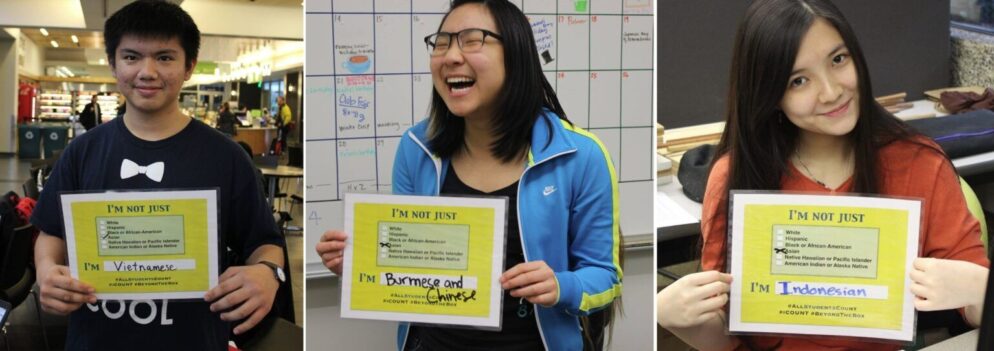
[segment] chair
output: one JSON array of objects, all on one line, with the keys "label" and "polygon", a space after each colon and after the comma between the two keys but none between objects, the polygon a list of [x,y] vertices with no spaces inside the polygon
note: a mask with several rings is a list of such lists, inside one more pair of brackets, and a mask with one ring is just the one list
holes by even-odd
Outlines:
[{"label": "chair", "polygon": [[291,166],[303,168],[303,148],[299,146],[288,146],[288,165]]},{"label": "chair", "polygon": [[[288,166],[303,168],[303,148],[299,146],[288,146]],[[300,195],[294,194],[289,195],[290,205],[290,209],[287,213],[293,214],[294,204],[299,203],[303,204],[303,197]]]},{"label": "chair", "polygon": [[[42,330],[45,346],[49,349],[47,334],[42,318],[37,294],[31,290],[36,279],[34,268],[30,265],[31,255],[33,248],[33,226],[29,224],[14,228],[15,217],[8,215],[0,219],[0,248],[1,255],[0,260],[0,299],[10,302],[12,311],[23,302],[29,294],[34,296],[36,313]],[[13,212],[0,210],[0,214]]]},{"label": "chair", "polygon": [[258,167],[265,168],[275,168],[278,166],[279,156],[266,156],[253,156],[253,160],[254,164]]},{"label": "chair", "polygon": [[[288,213],[292,214],[296,203],[303,205],[304,201],[303,196],[295,194],[290,194],[290,209]],[[295,226],[285,225],[283,227],[286,232],[294,232],[300,235],[303,231],[303,228],[300,226]],[[288,219],[292,220],[292,217]]]}]

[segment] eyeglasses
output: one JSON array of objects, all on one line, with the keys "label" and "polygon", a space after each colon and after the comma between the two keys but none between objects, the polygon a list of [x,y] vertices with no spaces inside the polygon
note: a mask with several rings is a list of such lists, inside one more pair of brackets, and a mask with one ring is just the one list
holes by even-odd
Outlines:
[{"label": "eyeglasses", "polygon": [[488,30],[476,28],[468,28],[455,33],[449,32],[439,32],[429,35],[424,38],[427,48],[431,56],[443,56],[448,50],[454,36],[458,45],[462,52],[470,53],[479,52],[484,45],[485,39],[489,36],[502,41],[502,36]]}]

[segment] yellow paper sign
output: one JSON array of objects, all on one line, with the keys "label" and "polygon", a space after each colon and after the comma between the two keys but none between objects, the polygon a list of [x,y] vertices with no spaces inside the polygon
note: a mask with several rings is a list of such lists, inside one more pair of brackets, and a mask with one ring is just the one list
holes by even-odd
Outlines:
[{"label": "yellow paper sign", "polygon": [[502,271],[506,214],[506,198],[423,197],[362,194],[347,194],[346,199],[346,231],[350,233],[343,264],[343,317],[425,322],[429,323],[470,325],[499,328],[501,293],[499,277]]},{"label": "yellow paper sign", "polygon": [[734,192],[732,200],[731,263],[733,282],[730,307],[730,332],[833,335],[902,340],[913,340],[914,314],[908,272],[917,253],[920,201],[900,199],[847,196],[753,193]]},{"label": "yellow paper sign", "polygon": [[65,224],[70,269],[73,277],[94,286],[97,297],[103,299],[138,299],[199,298],[217,283],[217,263],[216,190],[202,191],[152,191],[101,193],[78,193],[61,195]]}]

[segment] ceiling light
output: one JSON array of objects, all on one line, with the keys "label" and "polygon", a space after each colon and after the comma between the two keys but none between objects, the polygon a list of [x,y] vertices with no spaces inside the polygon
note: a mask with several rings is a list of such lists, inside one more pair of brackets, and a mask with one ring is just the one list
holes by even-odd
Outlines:
[{"label": "ceiling light", "polygon": [[106,64],[106,60],[102,58],[101,59],[100,58],[98,62],[101,66],[102,65]]},{"label": "ceiling light", "polygon": [[54,40],[49,41],[54,48],[58,48],[59,47],[58,43]]},{"label": "ceiling light", "polygon": [[73,77],[75,76],[72,71],[65,66],[61,66],[60,68],[59,66],[59,71],[63,72],[66,76]]},{"label": "ceiling light", "polygon": [[72,38],[73,43],[77,43],[78,45],[79,41],[79,40],[77,36],[75,35],[71,35],[71,40]]},{"label": "ceiling light", "polygon": [[48,31],[44,28],[40,28],[40,32],[45,36],[49,36],[49,35]]}]

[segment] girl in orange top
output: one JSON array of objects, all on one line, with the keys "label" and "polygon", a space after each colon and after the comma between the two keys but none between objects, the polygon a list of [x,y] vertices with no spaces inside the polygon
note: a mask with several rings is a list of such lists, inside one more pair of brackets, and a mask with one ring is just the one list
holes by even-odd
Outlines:
[{"label": "girl in orange top", "polygon": [[777,190],[835,193],[852,192],[924,198],[919,249],[924,258],[916,258],[911,276],[916,309],[924,311],[960,308],[968,323],[978,326],[989,262],[980,240],[979,222],[968,212],[954,168],[937,145],[888,113],[873,99],[867,65],[854,33],[838,9],[827,0],[757,0],[752,3],[738,29],[731,72],[726,126],[711,171],[704,200],[702,223],[703,249],[701,263],[705,271],[686,276],[657,294],[657,317],[660,324],[691,345],[702,350],[850,350],[854,349],[877,350],[899,349],[899,345],[806,336],[787,338],[725,335],[725,310],[731,278],[726,272],[728,189]]}]

